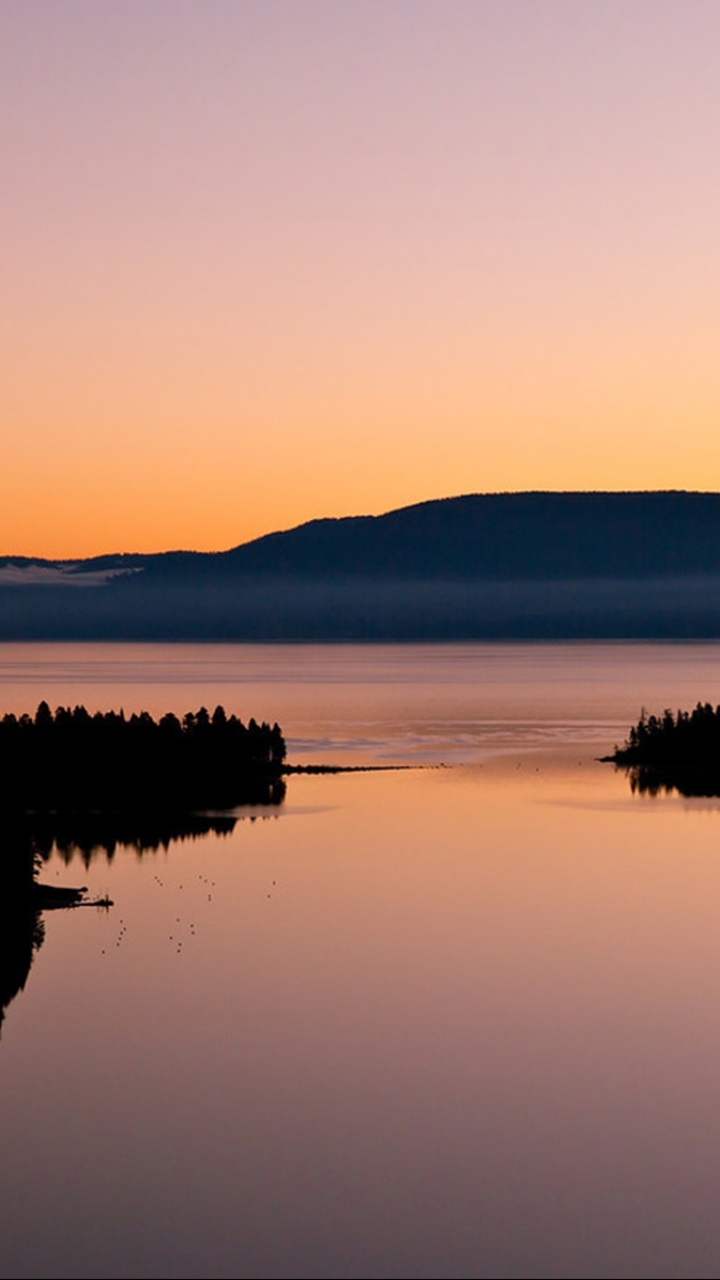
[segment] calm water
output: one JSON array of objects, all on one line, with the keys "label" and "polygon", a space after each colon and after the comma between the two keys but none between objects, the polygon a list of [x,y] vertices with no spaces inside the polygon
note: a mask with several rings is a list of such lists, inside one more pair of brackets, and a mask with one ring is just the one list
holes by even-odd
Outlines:
[{"label": "calm water", "polygon": [[42,879],[111,893],[114,909],[51,912],[25,988],[7,1008],[0,1042],[0,1276],[5,1277],[718,1277],[720,1267],[720,802],[632,796],[624,776],[594,760],[623,736],[640,711],[720,699],[720,645],[323,646],[8,645],[0,647],[0,710],[24,710],[40,701],[183,711],[219,702],[242,715],[280,720],[296,760],[416,764],[411,770],[290,779],[283,807],[240,815],[232,833],[178,842],[156,852],[50,856]]}]

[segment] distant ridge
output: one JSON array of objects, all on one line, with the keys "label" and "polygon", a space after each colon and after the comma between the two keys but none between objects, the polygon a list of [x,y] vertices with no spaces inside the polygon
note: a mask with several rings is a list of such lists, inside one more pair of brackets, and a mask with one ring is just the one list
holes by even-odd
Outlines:
[{"label": "distant ridge", "polygon": [[428,501],[375,516],[315,520],[288,531],[268,535],[224,553],[223,562],[235,572],[258,574],[343,575],[426,578],[475,578],[495,580],[630,577],[720,571],[720,493],[656,492],[533,492],[472,495]]},{"label": "distant ridge", "polygon": [[315,519],[288,530],[274,532],[220,553],[173,551],[157,554],[116,554],[69,562],[22,557],[0,557],[0,570],[7,583],[32,580],[45,585],[75,584],[87,576],[98,586],[121,573],[167,575],[336,576],[510,580],[615,577],[626,578],[720,572],[720,493],[674,491],[570,492],[540,491],[468,495],[426,501],[379,515]]},{"label": "distant ridge", "polygon": [[107,555],[73,563],[0,556],[0,638],[46,637],[288,639],[424,639],[589,636],[720,636],[720,494],[679,491],[633,492],[531,492],[467,495],[424,502],[378,515],[315,520],[217,553],[176,551],[153,555]]}]

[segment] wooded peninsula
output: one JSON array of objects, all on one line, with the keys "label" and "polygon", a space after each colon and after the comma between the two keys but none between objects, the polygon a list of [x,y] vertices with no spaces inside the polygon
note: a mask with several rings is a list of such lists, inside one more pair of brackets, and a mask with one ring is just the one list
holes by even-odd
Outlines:
[{"label": "wooded peninsula", "polygon": [[279,726],[250,720],[247,725],[218,705],[212,715],[204,708],[179,718],[170,712],[157,721],[146,711],[126,717],[122,711],[89,713],[84,706],[58,707],[54,715],[46,702],[41,702],[34,717],[6,714],[0,721],[0,810],[7,812],[158,811],[186,812],[199,809],[228,808],[247,803],[277,803],[285,789],[281,775],[287,749]]}]

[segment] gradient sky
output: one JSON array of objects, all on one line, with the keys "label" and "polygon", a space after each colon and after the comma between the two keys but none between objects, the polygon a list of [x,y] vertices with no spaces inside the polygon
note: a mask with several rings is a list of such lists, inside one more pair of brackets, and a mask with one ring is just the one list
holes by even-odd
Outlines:
[{"label": "gradient sky", "polygon": [[715,0],[103,0],[0,0],[0,160],[3,176],[0,311],[0,552],[60,556],[173,547],[220,548],[320,515],[377,512],[432,497],[475,491],[538,488],[720,488],[720,4]]}]

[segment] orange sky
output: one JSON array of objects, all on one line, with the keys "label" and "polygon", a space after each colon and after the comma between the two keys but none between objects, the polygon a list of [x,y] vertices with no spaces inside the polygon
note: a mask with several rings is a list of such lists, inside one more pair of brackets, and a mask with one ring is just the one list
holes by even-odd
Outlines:
[{"label": "orange sky", "polygon": [[720,9],[712,0],[584,0],[363,0],[257,0],[47,0],[40,6],[0,0],[0,142],[4,179],[0,316],[0,553],[64,556],[173,547],[220,548],[318,515],[372,512],[452,493],[524,488],[720,488],[718,76]]}]

